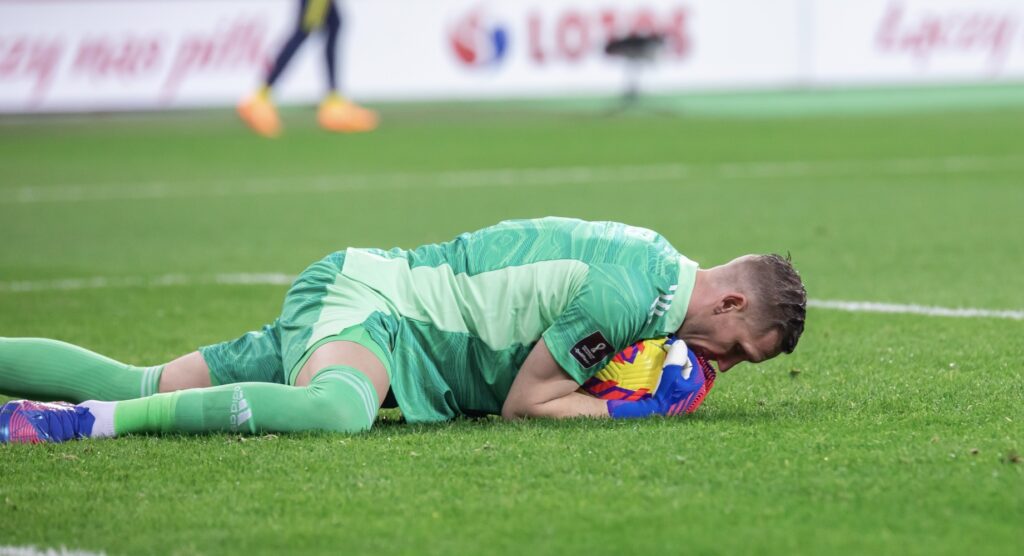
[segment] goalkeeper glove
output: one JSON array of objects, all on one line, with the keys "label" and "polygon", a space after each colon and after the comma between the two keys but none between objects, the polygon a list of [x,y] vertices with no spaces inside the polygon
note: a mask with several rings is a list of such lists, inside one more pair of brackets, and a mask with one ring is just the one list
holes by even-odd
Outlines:
[{"label": "goalkeeper glove", "polygon": [[652,397],[634,401],[612,400],[607,403],[610,417],[618,419],[647,417],[653,415],[673,416],[684,412],[700,395],[705,382],[705,376],[699,360],[694,352],[690,350],[681,339],[676,339],[669,348],[663,367],[662,374],[657,388]]}]

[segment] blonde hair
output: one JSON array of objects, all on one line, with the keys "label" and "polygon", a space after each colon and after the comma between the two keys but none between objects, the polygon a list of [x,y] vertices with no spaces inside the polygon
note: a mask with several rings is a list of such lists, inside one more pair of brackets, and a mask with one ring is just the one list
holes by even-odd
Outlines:
[{"label": "blonde hair", "polygon": [[737,260],[742,276],[742,281],[749,289],[749,293],[753,297],[754,313],[761,322],[763,331],[778,330],[780,334],[780,350],[784,353],[792,353],[801,337],[805,324],[807,295],[802,279],[792,264],[790,255],[783,257],[777,254],[750,255]]}]

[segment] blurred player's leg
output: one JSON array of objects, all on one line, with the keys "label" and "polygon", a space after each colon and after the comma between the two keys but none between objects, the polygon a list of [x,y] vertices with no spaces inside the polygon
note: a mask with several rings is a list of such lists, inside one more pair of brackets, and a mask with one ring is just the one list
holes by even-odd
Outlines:
[{"label": "blurred player's leg", "polygon": [[298,19],[295,30],[292,35],[279,52],[271,69],[264,83],[264,89],[268,91],[274,86],[281,75],[290,62],[300,46],[311,33],[322,26],[331,0],[300,0],[299,5]]},{"label": "blurred player's leg", "polygon": [[296,29],[279,51],[274,63],[261,88],[241,102],[238,107],[238,113],[245,123],[258,134],[268,137],[277,137],[281,131],[281,122],[271,98],[271,90],[302,44],[311,32],[322,25],[330,0],[300,0]]},{"label": "blurred player's leg", "polygon": [[329,92],[335,92],[338,90],[336,66],[337,44],[338,38],[340,34],[342,23],[339,11],[332,1],[325,17],[325,29],[326,35],[324,55],[325,55],[326,72]]},{"label": "blurred player's leg", "polygon": [[326,14],[325,29],[327,35],[325,47],[325,60],[329,91],[318,111],[318,123],[326,130],[337,132],[360,132],[371,131],[378,126],[378,117],[376,112],[361,107],[339,95],[336,72],[336,62],[337,40],[341,30],[342,20],[336,7],[332,1]]}]

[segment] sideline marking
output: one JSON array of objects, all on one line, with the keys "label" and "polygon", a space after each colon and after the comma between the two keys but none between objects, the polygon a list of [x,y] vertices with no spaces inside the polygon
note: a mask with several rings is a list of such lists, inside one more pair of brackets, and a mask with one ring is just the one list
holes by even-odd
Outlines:
[{"label": "sideline marking", "polygon": [[808,307],[823,309],[830,309],[851,312],[863,312],[922,315],[936,317],[971,318],[995,318],[1017,320],[1024,320],[1024,311],[1018,310],[998,310],[974,308],[951,308],[910,304],[898,304],[864,301],[826,300],[809,299]]},{"label": "sideline marking", "polygon": [[408,172],[354,175],[273,177],[269,178],[139,182],[132,184],[73,184],[46,186],[31,185],[0,189],[0,204],[66,203],[120,200],[148,200],[294,194],[314,194],[372,190],[398,190],[423,187],[450,188],[580,185],[613,183],[626,184],[694,179],[756,179],[863,176],[881,173],[887,175],[936,175],[979,171],[1024,170],[1024,154],[997,156],[958,156],[864,160],[767,161],[709,164],[662,163],[641,165],[474,169],[426,172]]},{"label": "sideline marking", "polygon": [[[193,276],[182,274],[172,274],[150,277],[135,276],[74,278],[39,281],[14,281],[0,282],[0,293],[17,293],[139,287],[161,287],[203,285],[287,286],[291,284],[295,276],[282,273],[220,273],[218,274]],[[808,299],[808,307],[812,308],[856,312],[907,314],[935,317],[968,318],[987,318],[1024,320],[1024,310],[1004,310],[973,308],[952,308],[911,304],[900,304],[866,301]]]},{"label": "sideline marking", "polygon": [[106,552],[97,552],[74,549],[69,549],[63,546],[56,548],[40,548],[30,545],[28,546],[0,546],[0,556],[104,556]]}]

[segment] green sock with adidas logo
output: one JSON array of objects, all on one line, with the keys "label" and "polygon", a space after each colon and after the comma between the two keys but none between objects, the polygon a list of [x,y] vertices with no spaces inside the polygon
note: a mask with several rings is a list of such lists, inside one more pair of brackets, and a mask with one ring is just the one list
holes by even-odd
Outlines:
[{"label": "green sock with adidas logo", "polygon": [[186,390],[116,403],[113,415],[115,434],[180,432],[185,433],[226,432],[246,433],[311,431],[356,432],[367,430],[372,426],[379,408],[378,398],[371,381],[365,374],[351,367],[335,366],[321,370],[305,388],[267,383],[237,383],[207,388]]}]

